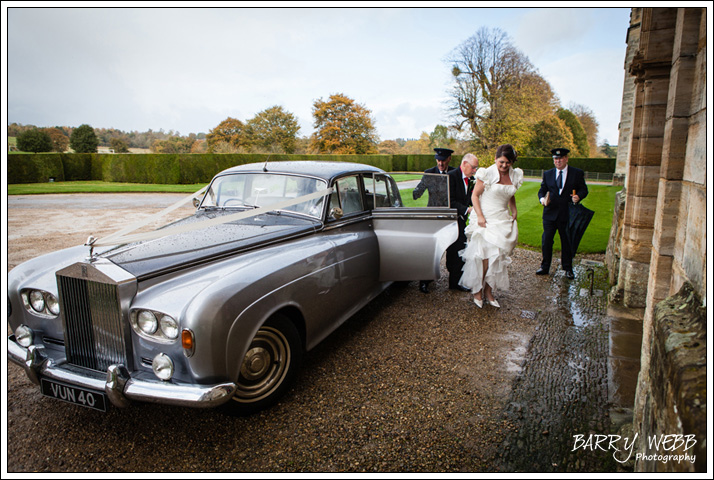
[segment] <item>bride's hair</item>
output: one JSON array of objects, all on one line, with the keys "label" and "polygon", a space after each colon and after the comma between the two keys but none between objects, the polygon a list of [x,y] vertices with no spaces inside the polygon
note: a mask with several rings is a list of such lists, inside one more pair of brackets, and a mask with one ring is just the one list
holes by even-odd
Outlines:
[{"label": "bride's hair", "polygon": [[517,160],[517,153],[514,147],[510,144],[503,144],[498,147],[496,153],[495,158],[497,159],[501,157],[507,158],[511,163],[515,163]]}]

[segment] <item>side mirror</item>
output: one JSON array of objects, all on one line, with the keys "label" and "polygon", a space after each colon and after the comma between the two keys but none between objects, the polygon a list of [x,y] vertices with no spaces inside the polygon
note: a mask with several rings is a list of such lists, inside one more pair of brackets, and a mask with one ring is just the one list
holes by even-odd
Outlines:
[{"label": "side mirror", "polygon": [[331,217],[337,220],[341,219],[343,216],[343,211],[340,207],[335,207],[330,210],[330,217]]},{"label": "side mirror", "polygon": [[200,204],[200,200],[197,198],[193,198],[192,201],[194,207],[197,209]]}]

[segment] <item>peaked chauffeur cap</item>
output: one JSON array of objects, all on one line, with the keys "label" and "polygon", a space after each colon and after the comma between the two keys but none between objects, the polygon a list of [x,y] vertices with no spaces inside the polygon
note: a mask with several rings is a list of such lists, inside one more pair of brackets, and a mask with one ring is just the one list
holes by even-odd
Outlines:
[{"label": "peaked chauffeur cap", "polygon": [[449,158],[452,154],[454,151],[450,149],[442,148],[433,148],[436,153],[435,158],[438,160],[445,160]]}]

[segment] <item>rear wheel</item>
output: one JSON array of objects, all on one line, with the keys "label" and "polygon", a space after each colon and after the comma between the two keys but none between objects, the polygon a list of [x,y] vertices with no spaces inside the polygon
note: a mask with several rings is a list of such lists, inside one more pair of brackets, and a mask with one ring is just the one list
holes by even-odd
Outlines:
[{"label": "rear wheel", "polygon": [[232,399],[224,405],[230,413],[236,415],[248,415],[271,406],[284,395],[293,383],[302,362],[303,352],[301,339],[297,330],[291,321],[282,315],[274,315],[257,332],[242,362],[236,391]]}]

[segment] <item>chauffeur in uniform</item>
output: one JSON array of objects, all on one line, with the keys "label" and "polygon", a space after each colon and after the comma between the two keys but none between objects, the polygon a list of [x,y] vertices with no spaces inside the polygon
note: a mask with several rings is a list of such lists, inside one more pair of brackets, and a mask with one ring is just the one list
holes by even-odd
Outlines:
[{"label": "chauffeur in uniform", "polygon": [[568,158],[569,150],[565,148],[556,148],[551,151],[555,168],[544,172],[542,182],[538,194],[540,202],[544,207],[543,212],[542,259],[541,264],[535,274],[540,275],[548,275],[552,258],[553,243],[556,231],[559,233],[562,248],[561,255],[561,265],[568,279],[574,279],[572,264],[573,253],[567,235],[570,203],[577,203],[585,198],[588,193],[583,170],[568,166]]},{"label": "chauffeur in uniform", "polygon": [[[448,197],[447,194],[448,183],[445,178],[437,178],[430,176],[424,176],[413,192],[413,199],[416,200],[420,198],[426,190],[428,193],[428,206],[447,206]],[[424,171],[427,174],[446,174],[456,168],[449,165],[453,150],[445,148],[434,148],[435,154],[436,165]],[[419,282],[419,288],[421,292],[428,293],[428,288],[431,280],[425,280]]]}]

